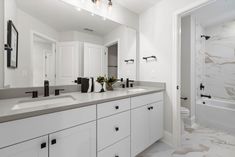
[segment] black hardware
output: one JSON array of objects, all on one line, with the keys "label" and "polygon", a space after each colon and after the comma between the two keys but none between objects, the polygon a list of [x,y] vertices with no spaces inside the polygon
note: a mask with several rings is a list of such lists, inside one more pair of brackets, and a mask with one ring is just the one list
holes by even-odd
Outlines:
[{"label": "black hardware", "polygon": [[176,89],[179,90],[179,85],[178,86],[177,84]]},{"label": "black hardware", "polygon": [[29,91],[31,92],[26,92],[26,94],[32,93],[32,98],[37,98],[38,96],[38,91]]},{"label": "black hardware", "polygon": [[125,88],[125,84],[121,84],[122,88]]},{"label": "black hardware", "polygon": [[132,82],[130,85],[131,88],[134,86]]},{"label": "black hardware", "polygon": [[4,46],[4,50],[8,51],[12,51],[13,49],[8,45],[10,44],[5,44]]},{"label": "black hardware", "polygon": [[115,106],[115,109],[118,110],[119,108],[119,106]]},{"label": "black hardware", "polygon": [[148,110],[151,110],[151,107],[148,107]]},{"label": "black hardware", "polygon": [[152,110],[155,108],[152,106],[149,108]]},{"label": "black hardware", "polygon": [[55,96],[56,96],[60,95],[60,91],[64,91],[64,89],[55,89]]},{"label": "black hardware", "polygon": [[203,101],[203,104],[205,104],[207,103]]},{"label": "black hardware", "polygon": [[212,36],[202,35],[201,34],[201,38],[206,38],[204,39],[209,40],[211,37]]},{"label": "black hardware", "polygon": [[155,56],[150,56],[148,57],[143,57],[143,59],[147,61],[149,59],[155,59],[156,61],[157,57]]},{"label": "black hardware", "polygon": [[115,127],[115,130],[116,132],[119,131],[119,127]]},{"label": "black hardware", "polygon": [[48,97],[49,95],[49,82],[50,81],[46,80],[44,82],[44,97]]},{"label": "black hardware", "polygon": [[128,59],[130,60],[125,60],[126,63],[133,62],[134,64],[134,59]]},{"label": "black hardware", "polygon": [[200,89],[201,91],[205,89],[205,87],[201,82],[200,87]]},{"label": "black hardware", "polygon": [[201,94],[201,97],[204,97],[209,99],[213,98],[209,95],[205,95]]},{"label": "black hardware", "polygon": [[186,97],[181,97],[182,100],[188,100],[188,98]]},{"label": "black hardware", "polygon": [[120,157],[117,155],[115,155],[115,157]]},{"label": "black hardware", "polygon": [[41,149],[42,149],[46,148],[47,144],[46,143],[42,143],[41,145]]},{"label": "black hardware", "polygon": [[77,80],[73,81],[76,82],[74,83],[81,84],[81,82],[82,78],[80,77],[78,77]]},{"label": "black hardware", "polygon": [[51,141],[51,145],[53,145],[57,143],[57,141],[58,140],[54,139]]}]

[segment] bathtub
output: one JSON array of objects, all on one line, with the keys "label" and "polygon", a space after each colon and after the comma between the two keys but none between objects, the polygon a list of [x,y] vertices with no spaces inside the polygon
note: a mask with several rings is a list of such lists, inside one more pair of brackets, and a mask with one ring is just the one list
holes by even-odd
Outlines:
[{"label": "bathtub", "polygon": [[234,102],[230,101],[219,100],[215,99],[203,99],[196,102],[196,117],[197,123],[204,126],[217,129],[230,133],[235,134],[235,100]]}]

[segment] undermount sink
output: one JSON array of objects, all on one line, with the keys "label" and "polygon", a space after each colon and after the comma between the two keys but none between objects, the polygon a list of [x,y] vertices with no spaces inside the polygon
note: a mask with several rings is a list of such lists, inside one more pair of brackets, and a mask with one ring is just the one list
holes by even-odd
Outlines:
[{"label": "undermount sink", "polygon": [[139,92],[147,90],[145,89],[139,88],[137,89],[131,89],[127,91],[129,92]]},{"label": "undermount sink", "polygon": [[13,110],[18,110],[30,108],[39,107],[44,106],[61,104],[68,103],[72,103],[76,101],[76,99],[74,97],[70,96],[62,96],[60,97],[54,97],[42,98],[29,100],[23,101],[19,101],[18,104],[14,105],[12,109]]}]

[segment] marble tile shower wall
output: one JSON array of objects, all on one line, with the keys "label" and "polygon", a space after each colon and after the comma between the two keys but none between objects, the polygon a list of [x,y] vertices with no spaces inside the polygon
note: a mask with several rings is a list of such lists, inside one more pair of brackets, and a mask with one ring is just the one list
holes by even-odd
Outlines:
[{"label": "marble tile shower wall", "polygon": [[204,66],[205,70],[204,68],[205,76],[203,81],[206,87],[205,92],[206,94],[210,94],[213,98],[222,99],[235,101],[235,21],[218,26],[211,27],[205,29],[206,34],[211,36],[210,40],[205,41],[205,50],[203,54],[200,50],[197,58],[199,62],[203,63],[198,67]]}]

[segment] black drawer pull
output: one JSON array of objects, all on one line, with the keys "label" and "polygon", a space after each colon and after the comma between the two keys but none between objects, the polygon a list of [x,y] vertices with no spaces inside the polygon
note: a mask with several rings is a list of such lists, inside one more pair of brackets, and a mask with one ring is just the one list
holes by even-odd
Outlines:
[{"label": "black drawer pull", "polygon": [[119,131],[119,127],[115,127],[115,131],[118,132]]},{"label": "black drawer pull", "polygon": [[152,110],[155,108],[152,106],[149,108]]},{"label": "black drawer pull", "polygon": [[42,143],[41,145],[41,149],[43,149],[47,147],[47,144],[46,143]]},{"label": "black drawer pull", "polygon": [[119,157],[119,155],[115,155],[115,157]]},{"label": "black drawer pull", "polygon": [[51,145],[53,145],[57,143],[56,139],[54,139],[51,141]]},{"label": "black drawer pull", "polygon": [[118,110],[119,108],[119,106],[115,106],[115,109]]},{"label": "black drawer pull", "polygon": [[151,107],[148,107],[148,110],[151,110]]}]

